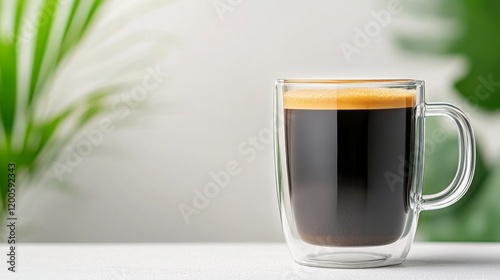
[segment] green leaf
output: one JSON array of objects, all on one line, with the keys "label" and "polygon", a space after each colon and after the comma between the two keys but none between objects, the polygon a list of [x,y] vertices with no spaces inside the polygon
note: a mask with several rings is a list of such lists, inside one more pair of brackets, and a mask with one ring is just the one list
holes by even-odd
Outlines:
[{"label": "green leaf", "polygon": [[455,18],[457,14],[459,14],[462,12],[463,8],[458,1],[454,0],[421,0],[417,1],[411,0],[403,0],[401,2],[403,10],[407,10],[419,17],[424,18]]},{"label": "green leaf", "polygon": [[[3,16],[3,1],[0,1],[0,18],[4,17]],[[0,20],[0,31],[3,30],[2,27],[2,20]],[[0,39],[1,41],[1,37],[0,35]]]},{"label": "green leaf", "polygon": [[463,78],[456,82],[455,86],[459,94],[467,100],[471,106],[475,107],[478,106],[487,111],[495,111],[500,109],[500,63],[497,67],[491,65],[491,69],[480,70],[474,73],[469,73]]},{"label": "green leaf", "polygon": [[500,241],[500,225],[499,221],[500,213],[500,203],[497,202],[500,197],[500,165],[497,165],[492,171],[481,187],[482,191],[463,216],[464,219],[462,231],[466,231],[471,240],[476,241]]},{"label": "green leaf", "polygon": [[450,30],[442,30],[438,33],[428,32],[417,35],[412,30],[396,37],[400,46],[409,51],[428,54],[441,55],[460,55],[468,62],[468,71],[455,84],[458,93],[472,104],[487,111],[500,111],[500,85],[496,84],[485,90],[484,83],[480,80],[491,76],[493,81],[500,81],[500,54],[498,50],[500,45],[500,1],[494,0],[439,0],[430,2],[426,1],[419,1],[416,9],[406,9],[422,18],[449,19],[457,23],[457,28],[452,31],[459,36],[451,38],[442,34],[448,34]]},{"label": "green leaf", "polygon": [[0,115],[7,143],[7,148],[10,144],[16,111],[17,101],[17,60],[16,51],[13,44],[0,39]]},{"label": "green leaf", "polygon": [[[2,102],[4,89],[3,80],[3,72],[8,70],[2,68],[9,68],[7,67],[3,67],[3,52],[4,45],[3,38],[1,32],[0,33],[0,96],[0,129],[5,130],[3,126],[3,114],[9,115],[3,112]],[[7,199],[7,171],[4,169],[0,169],[0,218],[4,217],[2,215],[6,210],[7,206],[5,202]],[[7,137],[3,138],[0,132],[0,166],[7,166],[8,156],[7,141]],[[3,1],[0,1],[0,31],[2,30],[3,7]],[[5,133],[5,131],[2,132]]]},{"label": "green leaf", "polygon": [[20,28],[22,23],[22,19],[24,14],[26,5],[25,6],[26,2],[25,0],[17,0],[17,4],[15,13],[14,24],[14,42],[17,47],[18,40],[21,34],[20,33]]},{"label": "green leaf", "polygon": [[44,0],[43,4],[41,7],[41,12],[45,17],[44,24],[39,25],[34,49],[34,53],[31,76],[28,99],[28,104],[31,104],[35,96],[36,91],[39,84],[39,78],[41,73],[42,65],[44,58],[46,57],[49,38],[52,30],[56,13],[58,9],[58,0]]},{"label": "green leaf", "polygon": [[[51,90],[47,86],[61,68],[62,62],[68,55],[68,51],[80,44],[106,0],[75,0],[68,2],[67,17],[58,17],[61,0],[42,0],[38,1],[14,0],[12,22],[13,38],[8,38],[12,34],[0,34],[0,206],[0,218],[5,212],[7,193],[7,172],[5,168],[9,162],[16,162],[18,174],[23,174],[23,186],[45,174],[67,144],[80,134],[81,130],[97,118],[104,115],[110,108],[109,97],[121,91],[126,82],[111,86],[101,86],[92,93],[86,93],[85,97],[65,106],[62,111],[50,117],[41,113],[51,109],[45,107],[45,100],[41,94]],[[27,80],[18,80],[18,63],[20,55],[17,51],[22,39],[22,26],[27,10],[35,9],[37,14],[41,15],[40,24],[33,26],[33,50],[32,59],[24,70],[29,74]],[[5,23],[5,1],[0,1],[0,23]],[[14,132],[19,134],[15,136],[23,141],[14,149],[10,143]],[[19,92],[18,83],[25,83],[28,91],[26,98],[18,98],[25,92]],[[115,23],[117,28],[127,22],[130,18],[123,18]],[[52,38],[61,38],[61,46],[53,46]],[[62,24],[61,28],[55,28],[55,23]],[[22,118],[15,119],[16,115],[22,115]],[[25,104],[20,104],[20,100],[26,100]],[[116,46],[111,48],[116,52]],[[16,108],[20,109],[17,113]]]},{"label": "green leaf", "polygon": [[70,29],[74,24],[75,17],[76,13],[80,7],[81,1],[79,0],[74,0],[71,7],[69,16],[67,21],[65,25],[62,41],[63,43],[62,42],[63,46],[68,37]]},{"label": "green leaf", "polygon": [[81,7],[81,3],[83,3],[79,0],[75,0],[72,4],[72,7],[71,7],[69,16],[64,28],[64,31],[61,43],[61,49],[59,53],[57,59],[57,63],[58,61],[59,63],[69,50],[76,42],[76,40],[75,40],[70,39],[76,37],[72,34],[70,34],[70,30],[74,29],[78,24],[79,23],[75,21],[75,17],[78,10],[82,9]]},{"label": "green leaf", "polygon": [[437,241],[488,241],[493,242],[500,241],[500,224],[497,219],[500,215],[500,205],[498,201],[500,194],[500,165],[497,165],[489,174],[484,183],[480,186],[481,190],[478,194],[476,199],[471,201],[467,211],[463,211],[456,215],[448,216],[437,216],[420,225],[420,230],[424,230],[427,237],[432,240]]},{"label": "green leaf", "polygon": [[[87,31],[89,27],[95,18],[96,13],[106,0],[91,0],[93,2],[87,12],[86,16],[82,22],[75,22],[74,18],[77,11],[82,8],[80,4],[80,0],[76,0],[73,4],[70,14],[69,21],[66,25],[62,44],[62,48],[59,54],[58,61],[62,60],[62,59],[68,52],[72,48],[81,40]],[[75,34],[68,34],[71,29]]]},{"label": "green leaf", "polygon": [[[443,209],[427,212],[422,212],[419,224],[419,234],[429,240],[438,241],[472,241],[475,237],[466,232],[461,228],[466,226],[462,217],[468,213],[474,210],[475,207],[481,207],[480,202],[483,191],[484,184],[491,172],[488,168],[483,156],[481,147],[477,146],[476,168],[474,178],[468,191],[456,204]],[[449,185],[455,175],[458,161],[458,142],[456,134],[447,133],[445,128],[435,119],[432,118],[426,121],[426,153],[424,171],[424,194],[429,194],[438,193]],[[436,135],[440,135],[444,133],[445,137],[436,137]]]},{"label": "green leaf", "polygon": [[40,153],[47,144],[50,139],[52,138],[56,131],[60,128],[62,123],[68,119],[71,115],[73,109],[71,107],[60,113],[50,120],[44,123],[39,127],[37,129],[40,136],[40,140],[37,147],[34,151],[33,158],[37,158]]},{"label": "green leaf", "polygon": [[89,12],[88,13],[83,25],[83,27],[79,35],[79,39],[84,35],[91,23],[97,11],[102,5],[105,1],[106,0],[94,0]]},{"label": "green leaf", "polygon": [[109,97],[113,95],[116,91],[112,90],[118,87],[111,87],[107,89],[103,89],[101,92],[97,92],[93,94],[89,95],[85,102],[86,105],[83,113],[80,117],[78,123],[80,127],[82,127],[93,120],[97,117],[109,110],[109,106],[106,106],[106,102]]},{"label": "green leaf", "polygon": [[[424,193],[429,194],[439,192],[449,185],[453,179],[457,170],[458,158],[458,139],[456,133],[450,134],[437,118],[429,118],[426,122],[426,151],[424,171]],[[488,175],[488,168],[482,152],[481,146],[477,143],[476,154],[476,167],[473,181],[466,195],[458,202],[454,205],[447,208],[452,210],[457,209],[461,209],[460,204],[466,203],[469,199],[473,199],[474,195]],[[442,137],[438,136],[445,135]]]},{"label": "green leaf", "polygon": [[[111,87],[106,90],[90,94],[81,100],[78,100],[67,106],[65,110],[57,114],[49,120],[41,122],[37,121],[32,118],[28,123],[23,146],[22,161],[32,172],[36,167],[37,160],[45,149],[52,147],[58,148],[65,145],[73,138],[77,131],[100,115],[108,109],[105,102],[114,93]],[[55,138],[57,133],[64,123],[76,117],[77,123],[73,131],[67,132],[68,136]],[[52,156],[57,156],[53,154]]]},{"label": "green leaf", "polygon": [[407,50],[420,53],[431,54],[453,54],[458,52],[460,48],[457,41],[451,38],[447,39],[439,38],[440,39],[432,38],[417,38],[413,35],[399,35],[396,39],[399,45]]}]

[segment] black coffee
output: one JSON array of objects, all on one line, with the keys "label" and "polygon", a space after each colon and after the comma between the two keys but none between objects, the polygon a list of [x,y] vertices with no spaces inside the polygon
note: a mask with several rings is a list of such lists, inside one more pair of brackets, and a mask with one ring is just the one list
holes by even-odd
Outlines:
[{"label": "black coffee", "polygon": [[[356,89],[340,91],[324,90],[322,94],[303,93],[303,99],[298,92],[290,94],[294,99],[285,97],[287,159],[292,211],[300,238],[307,243],[325,246],[371,246],[389,244],[401,238],[407,218],[411,172],[408,162],[412,162],[411,153],[413,149],[413,95],[405,91]],[[307,100],[313,98],[320,96],[320,100]],[[331,101],[323,95],[330,96]]]}]

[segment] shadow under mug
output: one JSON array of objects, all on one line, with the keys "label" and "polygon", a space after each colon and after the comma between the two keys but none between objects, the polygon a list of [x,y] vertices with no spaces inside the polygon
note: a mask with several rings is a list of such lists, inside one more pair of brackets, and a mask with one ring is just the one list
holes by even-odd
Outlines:
[{"label": "shadow under mug", "polygon": [[[321,267],[348,268],[365,268],[400,264],[406,258],[415,234],[420,211],[444,208],[456,202],[465,194],[472,180],[475,166],[475,145],[473,131],[469,120],[461,110],[450,104],[425,102],[424,81],[404,79],[392,80],[306,80],[277,80],[275,84],[274,132],[276,176],[279,207],[284,234],[293,259],[300,264]],[[430,116],[445,116],[451,118],[457,126],[459,139],[459,161],[456,175],[448,187],[437,194],[422,195],[425,118]]]}]

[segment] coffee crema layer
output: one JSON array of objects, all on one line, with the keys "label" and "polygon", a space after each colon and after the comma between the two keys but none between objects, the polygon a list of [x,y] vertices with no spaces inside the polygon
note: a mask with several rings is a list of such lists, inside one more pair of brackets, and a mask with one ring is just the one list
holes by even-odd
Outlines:
[{"label": "coffee crema layer", "polygon": [[310,89],[290,90],[285,92],[284,97],[284,108],[289,109],[327,110],[358,110],[404,108],[413,107],[416,103],[416,91],[398,88],[341,88],[337,89]]}]

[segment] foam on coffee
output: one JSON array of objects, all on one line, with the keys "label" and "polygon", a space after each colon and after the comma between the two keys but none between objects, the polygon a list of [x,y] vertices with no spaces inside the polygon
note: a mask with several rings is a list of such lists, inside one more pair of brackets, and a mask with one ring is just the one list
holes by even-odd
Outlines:
[{"label": "foam on coffee", "polygon": [[309,89],[291,90],[284,93],[284,108],[289,109],[331,110],[355,110],[403,108],[413,107],[416,103],[416,94],[415,90],[409,90],[398,88],[343,88],[339,89]]}]

